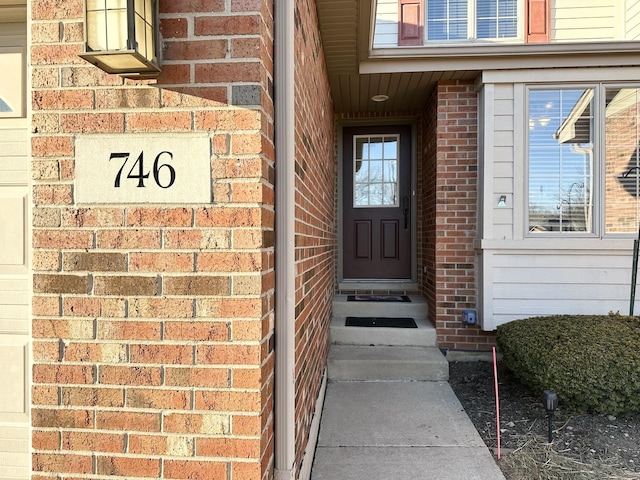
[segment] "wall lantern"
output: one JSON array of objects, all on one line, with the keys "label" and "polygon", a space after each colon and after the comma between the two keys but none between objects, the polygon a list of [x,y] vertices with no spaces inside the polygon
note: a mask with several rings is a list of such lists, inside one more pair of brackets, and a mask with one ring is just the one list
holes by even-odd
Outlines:
[{"label": "wall lantern", "polygon": [[130,78],[140,78],[157,77],[161,71],[158,62],[157,5],[155,0],[86,0],[86,19],[85,23],[86,39],[85,52],[79,55],[84,59],[110,74],[118,74]]}]

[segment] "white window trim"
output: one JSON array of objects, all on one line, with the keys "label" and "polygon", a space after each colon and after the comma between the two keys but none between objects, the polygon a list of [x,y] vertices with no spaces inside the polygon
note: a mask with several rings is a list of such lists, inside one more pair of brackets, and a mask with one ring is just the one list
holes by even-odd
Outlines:
[{"label": "white window trim", "polygon": [[430,0],[424,0],[424,46],[446,45],[475,44],[481,45],[521,43],[524,41],[524,6],[522,1],[518,1],[516,5],[517,9],[516,15],[517,17],[516,36],[504,38],[477,38],[477,23],[476,8],[477,0],[467,0],[467,38],[452,40],[448,39],[442,40],[432,40],[428,39],[428,5]]}]

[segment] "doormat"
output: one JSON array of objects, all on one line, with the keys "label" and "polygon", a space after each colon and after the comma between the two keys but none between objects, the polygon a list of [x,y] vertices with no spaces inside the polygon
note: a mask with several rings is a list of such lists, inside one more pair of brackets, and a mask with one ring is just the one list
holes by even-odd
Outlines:
[{"label": "doormat", "polygon": [[380,302],[411,302],[411,300],[408,296],[404,295],[349,295],[346,301],[357,301]]},{"label": "doormat", "polygon": [[379,327],[402,328],[418,328],[413,318],[405,317],[346,317],[346,326],[365,327]]}]

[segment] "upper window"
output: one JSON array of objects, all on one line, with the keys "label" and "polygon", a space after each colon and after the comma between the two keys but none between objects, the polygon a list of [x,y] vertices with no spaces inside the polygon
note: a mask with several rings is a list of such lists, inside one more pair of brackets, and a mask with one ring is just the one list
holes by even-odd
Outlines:
[{"label": "upper window", "polygon": [[553,232],[557,234],[634,232],[638,228],[640,212],[640,162],[638,149],[640,144],[640,88],[634,87],[628,88],[600,85],[586,88],[546,89],[533,89],[529,91],[528,116],[528,223],[530,232]]},{"label": "upper window", "polygon": [[517,38],[517,0],[426,0],[426,7],[427,20],[426,29],[426,36],[428,41],[447,40]]}]

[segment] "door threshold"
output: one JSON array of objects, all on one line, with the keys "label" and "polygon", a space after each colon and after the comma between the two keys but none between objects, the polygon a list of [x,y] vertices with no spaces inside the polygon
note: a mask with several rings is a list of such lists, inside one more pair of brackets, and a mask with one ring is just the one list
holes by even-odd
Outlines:
[{"label": "door threshold", "polygon": [[338,289],[341,291],[345,290],[352,291],[358,290],[375,291],[418,291],[418,283],[414,281],[406,279],[394,280],[395,279],[374,280],[344,279],[338,283]]}]

